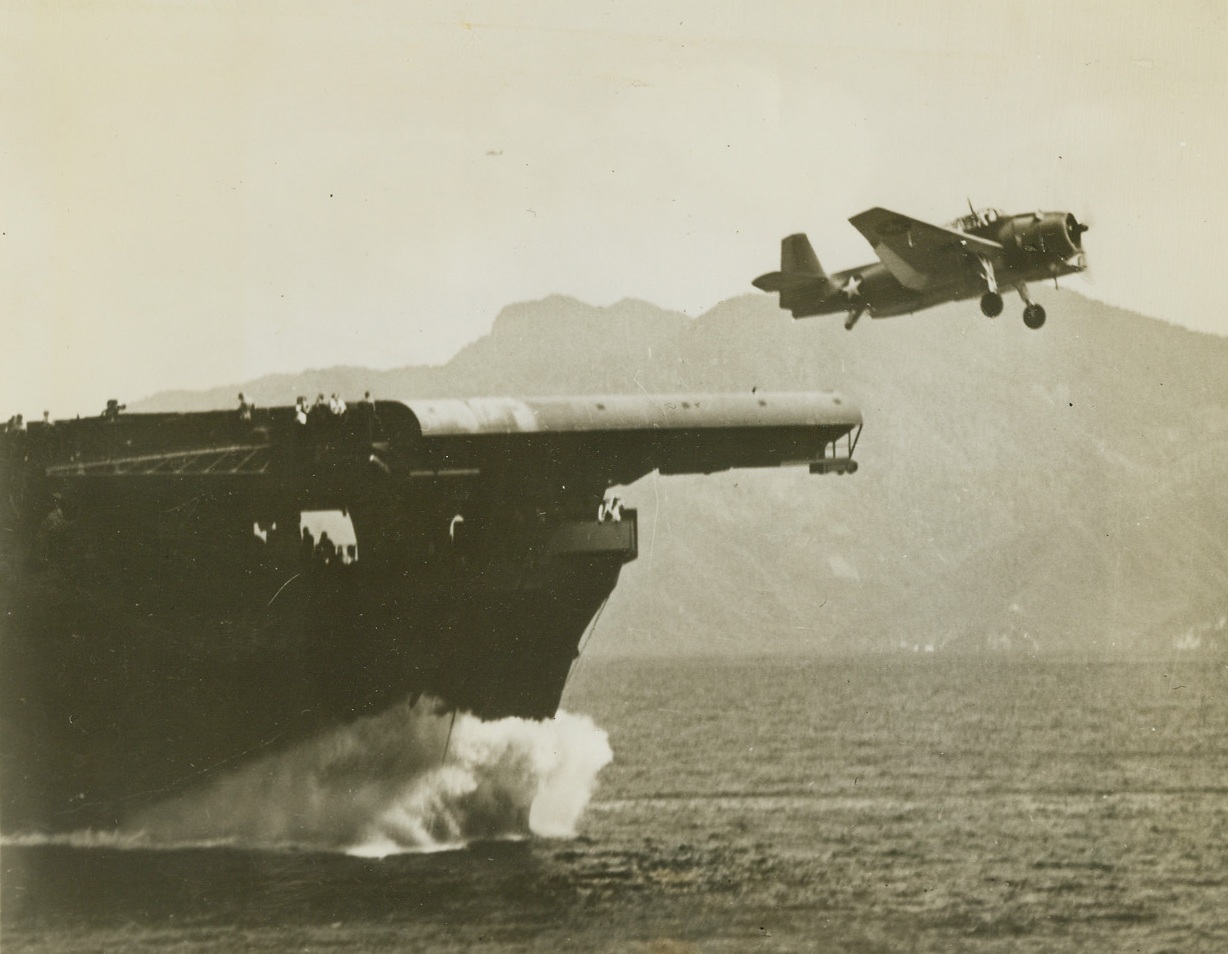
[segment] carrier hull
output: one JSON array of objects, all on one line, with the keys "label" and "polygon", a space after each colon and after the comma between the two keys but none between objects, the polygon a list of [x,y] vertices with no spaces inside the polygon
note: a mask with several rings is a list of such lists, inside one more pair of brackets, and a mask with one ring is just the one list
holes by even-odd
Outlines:
[{"label": "carrier hull", "polygon": [[858,412],[830,394],[746,399],[693,398],[381,403],[303,422],[291,407],[249,414],[111,415],[3,434],[3,535],[0,539],[0,825],[6,833],[118,827],[147,805],[192,788],[237,765],[414,696],[485,718],[553,716],[583,638],[638,549],[636,514],[609,499],[608,490],[651,471],[687,472],[832,460],[836,441],[860,425]]},{"label": "carrier hull", "polygon": [[214,593],[180,587],[169,599],[134,588],[85,589],[56,570],[23,581],[12,597],[3,646],[3,718],[0,722],[0,784],[3,830],[112,828],[147,803],[187,789],[228,766],[293,743],[325,728],[382,710],[408,695],[420,694],[482,716],[547,717],[555,713],[578,643],[617,581],[622,558],[603,553],[540,572],[531,587],[501,590],[471,582],[430,585],[395,574],[378,575],[359,566],[309,570],[298,577],[214,578]]}]

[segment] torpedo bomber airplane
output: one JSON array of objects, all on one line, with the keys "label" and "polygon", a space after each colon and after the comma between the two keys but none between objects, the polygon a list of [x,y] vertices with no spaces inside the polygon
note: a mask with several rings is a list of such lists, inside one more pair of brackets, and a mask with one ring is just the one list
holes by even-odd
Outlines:
[{"label": "torpedo bomber airplane", "polygon": [[872,208],[848,220],[872,245],[880,261],[828,275],[824,272],[806,235],[797,233],[781,240],[781,270],[757,277],[752,284],[767,292],[780,292],[779,304],[796,318],[846,312],[845,328],[850,330],[865,311],[877,319],[914,312],[946,302],[980,297],[981,310],[988,318],[1000,315],[1004,305],[1000,289],[1013,286],[1025,304],[1023,319],[1028,328],[1037,329],[1045,323],[1045,309],[1030,299],[1026,283],[1082,272],[1087,266],[1080,238],[1088,228],[1068,212],[1031,212],[1006,216],[995,209],[974,210],[946,226],[939,226],[880,208]]}]

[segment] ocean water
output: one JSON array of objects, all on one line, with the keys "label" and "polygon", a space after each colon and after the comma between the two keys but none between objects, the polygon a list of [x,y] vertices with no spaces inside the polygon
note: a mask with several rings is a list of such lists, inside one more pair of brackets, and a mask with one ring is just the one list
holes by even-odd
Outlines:
[{"label": "ocean water", "polygon": [[10,841],[0,849],[0,938],[4,951],[590,951],[1141,952],[1228,951],[1228,664],[1194,657],[1122,664],[909,655],[868,660],[582,661],[564,698],[565,710],[586,715],[607,734],[612,754],[570,836],[472,841],[455,849],[366,857],[309,847],[269,847],[247,826],[223,844],[33,844]]}]

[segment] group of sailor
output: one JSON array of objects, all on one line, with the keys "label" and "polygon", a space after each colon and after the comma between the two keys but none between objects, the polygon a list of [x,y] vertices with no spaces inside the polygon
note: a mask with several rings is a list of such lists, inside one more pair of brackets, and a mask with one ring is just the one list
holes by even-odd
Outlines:
[{"label": "group of sailor", "polygon": [[301,529],[301,548],[304,561],[313,566],[324,567],[332,565],[349,565],[357,562],[357,544],[344,545],[333,542],[326,530],[322,531],[317,542],[308,526]]},{"label": "group of sailor", "polygon": [[[347,403],[334,391],[326,402],[323,392],[317,395],[316,401],[309,406],[306,396],[299,396],[296,401],[295,408],[295,421],[301,425],[306,425],[311,418],[317,418],[327,416],[334,418],[344,417],[348,409]],[[365,394],[360,406],[367,407],[371,406],[371,396],[369,390]]]},{"label": "group of sailor", "polygon": [[[0,433],[11,433],[25,431],[27,426],[23,414],[14,414],[4,424],[0,425]],[[127,406],[121,403],[116,399],[109,399],[104,409],[98,416],[106,421],[114,421]],[[50,412],[44,409],[41,424],[45,426],[51,426]],[[31,428],[37,427],[39,423],[33,421],[29,423]],[[80,419],[79,413],[76,419]]]}]

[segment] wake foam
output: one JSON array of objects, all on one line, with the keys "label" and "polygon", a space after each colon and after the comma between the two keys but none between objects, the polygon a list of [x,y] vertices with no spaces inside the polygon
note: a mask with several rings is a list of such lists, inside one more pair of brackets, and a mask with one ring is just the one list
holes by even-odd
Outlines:
[{"label": "wake foam", "polygon": [[147,808],[117,833],[78,833],[53,839],[61,843],[123,847],[176,847],[202,845],[333,850],[374,858],[401,852],[441,850],[480,840],[572,836],[593,791],[599,771],[613,759],[607,735],[587,717],[564,712],[541,722],[514,718],[485,722],[469,715],[442,712],[426,697],[413,706],[406,703],[235,770],[200,789]]}]

